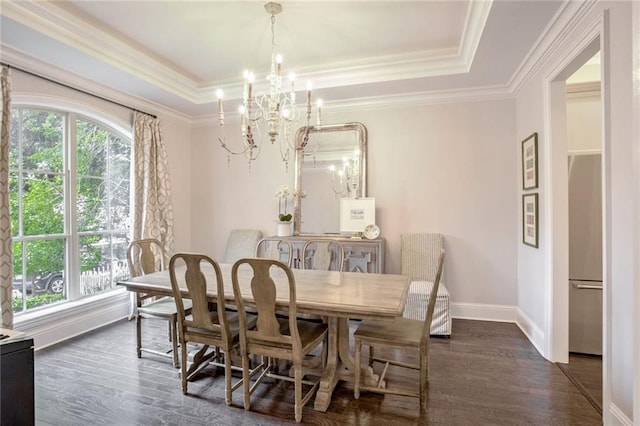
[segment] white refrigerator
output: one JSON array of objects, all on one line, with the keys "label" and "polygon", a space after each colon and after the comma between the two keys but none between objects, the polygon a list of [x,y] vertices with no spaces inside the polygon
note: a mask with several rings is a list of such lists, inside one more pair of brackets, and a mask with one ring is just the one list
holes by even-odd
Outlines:
[{"label": "white refrigerator", "polygon": [[597,355],[602,355],[602,201],[601,154],[595,154],[569,156],[569,352]]}]

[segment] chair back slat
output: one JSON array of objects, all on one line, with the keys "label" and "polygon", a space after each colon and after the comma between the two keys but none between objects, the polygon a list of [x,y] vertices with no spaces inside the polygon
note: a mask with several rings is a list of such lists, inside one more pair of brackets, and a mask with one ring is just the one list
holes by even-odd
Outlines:
[{"label": "chair back slat", "polygon": [[[301,347],[296,318],[296,302],[295,279],[291,270],[285,263],[275,259],[253,258],[246,258],[240,260],[233,265],[232,272],[232,278],[235,298],[240,320],[241,330],[245,331],[248,344],[257,343],[267,343],[285,345],[294,350]],[[244,297],[240,281],[242,274],[238,273],[243,265],[249,265],[253,273],[250,284],[251,297],[255,304],[257,319],[257,324],[255,330],[248,330],[246,326],[247,321]],[[278,284],[283,285],[285,280],[288,286],[289,306],[289,334],[282,334],[280,324],[276,315],[276,308],[277,288]],[[277,276],[285,279],[273,280]],[[241,340],[244,333],[241,332]]]},{"label": "chair back slat", "polygon": [[302,258],[303,260],[302,265],[303,269],[326,270],[331,270],[342,271],[344,264],[344,248],[339,241],[331,240],[308,240],[303,247]]},{"label": "chair back slat", "polygon": [[160,241],[156,239],[142,239],[133,241],[129,245],[127,253],[128,264],[131,276],[135,277],[159,271],[165,269],[166,254]]},{"label": "chair back slat", "polygon": [[256,245],[255,252],[255,258],[265,258],[278,260],[284,262],[288,267],[292,267],[293,255],[293,246],[288,240],[270,237],[261,239]]},{"label": "chair back slat", "polygon": [[[169,269],[172,289],[178,311],[179,323],[183,328],[185,332],[191,332],[194,328],[203,329],[226,336],[230,336],[230,330],[226,318],[226,312],[224,303],[217,303],[217,322],[213,321],[210,312],[208,298],[208,288],[206,278],[202,270],[203,266],[214,268],[216,279],[216,289],[217,295],[224,295],[224,287],[221,270],[217,262],[203,254],[179,253],[170,258]],[[192,300],[191,319],[186,318],[183,298]],[[176,273],[176,267],[179,263],[183,263],[187,266],[183,277],[178,277]],[[182,294],[186,288],[186,295]]]},{"label": "chair back slat", "polygon": [[441,249],[439,253],[436,274],[433,283],[433,287],[430,294],[421,338],[421,347],[427,347],[430,335],[431,325],[433,317],[439,285],[442,277],[445,254],[445,250]]}]

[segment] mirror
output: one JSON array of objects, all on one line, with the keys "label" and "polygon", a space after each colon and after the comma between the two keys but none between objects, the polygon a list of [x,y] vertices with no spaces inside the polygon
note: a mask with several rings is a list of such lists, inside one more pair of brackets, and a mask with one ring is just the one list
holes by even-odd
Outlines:
[{"label": "mirror", "polygon": [[339,226],[340,198],[345,197],[366,197],[367,149],[367,129],[362,123],[352,123],[302,127],[296,132],[295,139],[296,152],[294,170],[295,175],[294,190],[294,235],[307,234],[339,234]]}]

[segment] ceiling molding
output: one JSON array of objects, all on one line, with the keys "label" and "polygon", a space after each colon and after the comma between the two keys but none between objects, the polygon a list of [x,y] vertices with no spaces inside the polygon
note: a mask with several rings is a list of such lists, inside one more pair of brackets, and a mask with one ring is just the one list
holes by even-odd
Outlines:
[{"label": "ceiling molding", "polygon": [[[240,99],[242,92],[242,81],[201,82],[183,73],[117,37],[104,26],[90,25],[78,16],[57,6],[52,1],[32,2],[8,0],[3,2],[1,13],[5,16],[127,73],[194,104],[202,104],[215,102],[215,89],[222,88],[225,92],[225,99]],[[303,81],[312,80],[316,88],[335,87],[466,73],[470,71],[493,1],[470,1],[459,47],[455,49],[416,52],[367,58],[358,60],[324,64],[302,71],[297,77]]]},{"label": "ceiling molding", "polygon": [[563,3],[531,48],[510,80],[508,84],[513,94],[517,96],[522,89],[530,82],[547,63],[552,55],[556,52],[569,35],[574,33],[576,25],[596,6],[597,2],[592,1],[584,2],[575,2],[571,1]]},{"label": "ceiling molding", "polygon": [[[29,72],[82,90],[88,92],[88,97],[91,94],[126,105],[131,105],[131,108],[137,109],[160,115],[172,117],[179,120],[190,122],[192,118],[185,114],[149,100],[127,94],[115,88],[103,85],[79,75],[60,68],[31,57],[10,47],[0,43],[0,60],[17,68],[23,69]],[[46,69],[46,74],[41,71]]]},{"label": "ceiling molding", "polygon": [[[324,102],[324,111],[336,113],[370,110],[380,110],[393,108],[412,107],[451,103],[480,102],[515,99],[507,86],[488,86],[486,87],[440,91],[428,91],[370,97],[355,98],[339,101]],[[195,117],[191,122],[194,127],[202,127],[217,126],[218,114],[208,114],[203,116]],[[238,113],[232,112],[232,115]]]},{"label": "ceiling molding", "polygon": [[54,39],[141,79],[192,102],[197,103],[200,97],[199,88],[192,80],[177,72],[163,63],[122,41],[98,27],[90,25],[76,16],[65,11],[56,6],[51,2],[31,2],[10,0],[3,2],[1,11],[2,15],[31,28]]},{"label": "ceiling molding", "polygon": [[568,98],[583,98],[600,97],[601,87],[601,81],[594,81],[592,82],[585,82],[579,83],[567,84],[566,89]]},{"label": "ceiling molding", "polygon": [[472,1],[470,2],[467,16],[460,45],[459,54],[463,61],[467,67],[465,72],[469,72],[472,64],[491,9],[494,0],[488,0],[486,1]]}]

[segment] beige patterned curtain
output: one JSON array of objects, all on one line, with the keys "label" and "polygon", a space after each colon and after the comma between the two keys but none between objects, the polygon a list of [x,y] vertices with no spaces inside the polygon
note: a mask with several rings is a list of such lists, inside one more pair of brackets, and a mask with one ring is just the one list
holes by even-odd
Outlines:
[{"label": "beige patterned curtain", "polygon": [[174,221],[173,210],[171,202],[171,192],[167,156],[162,138],[160,123],[158,119],[146,114],[134,112],[134,151],[135,163],[134,168],[135,180],[134,184],[135,190],[133,236],[134,240],[145,238],[155,238],[162,242],[168,256],[173,255],[174,245],[173,225]]},{"label": "beige patterned curtain", "polygon": [[0,73],[1,88],[0,93],[0,112],[1,120],[0,147],[0,244],[1,248],[0,255],[0,306],[2,317],[2,328],[13,329],[12,294],[12,237],[9,204],[9,158],[10,118],[10,73],[8,67],[3,66]]}]

